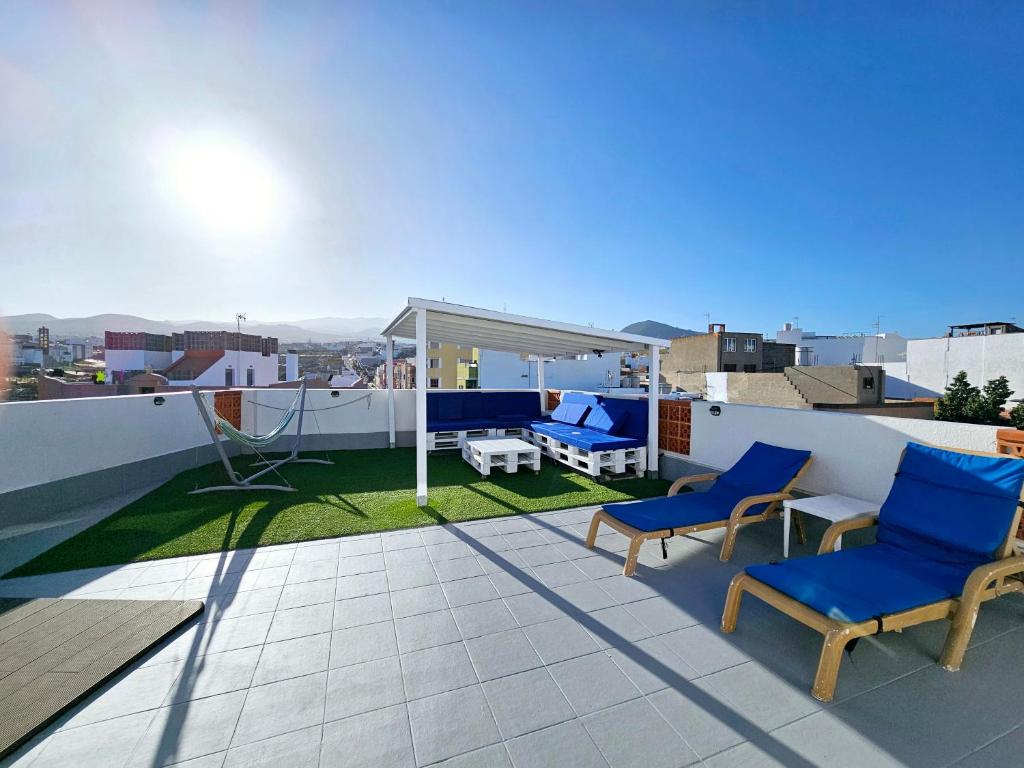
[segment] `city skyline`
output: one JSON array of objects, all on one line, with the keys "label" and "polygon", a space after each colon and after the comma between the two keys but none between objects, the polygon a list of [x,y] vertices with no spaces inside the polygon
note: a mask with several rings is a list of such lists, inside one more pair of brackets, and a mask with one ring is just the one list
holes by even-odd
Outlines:
[{"label": "city skyline", "polygon": [[230,317],[238,306],[266,318],[389,315],[411,294],[614,329],[647,318],[699,331],[711,320],[769,333],[793,316],[818,333],[870,331],[875,320],[907,336],[938,335],[948,324],[1019,317],[1019,289],[999,268],[1021,258],[1024,168],[1017,137],[1024,135],[1023,10],[1009,6],[974,8],[968,16],[948,7],[771,10],[602,4],[535,5],[536,14],[498,5],[418,3],[199,8],[170,3],[11,6],[0,26],[0,108],[11,117],[0,125],[0,250],[4,274],[0,316],[42,310],[65,318],[113,310],[148,317]]}]

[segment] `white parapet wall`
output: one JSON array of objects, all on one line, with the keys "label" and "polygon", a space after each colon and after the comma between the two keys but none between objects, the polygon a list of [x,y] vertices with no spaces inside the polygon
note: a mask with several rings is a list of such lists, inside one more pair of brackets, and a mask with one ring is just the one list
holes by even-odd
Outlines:
[{"label": "white parapet wall", "polygon": [[[386,390],[370,389],[309,389],[306,395],[306,412],[304,417],[303,432],[305,436],[386,434],[388,430],[388,394]],[[276,425],[297,393],[291,388],[243,389],[242,430],[254,434],[266,433]],[[395,428],[397,433],[415,432],[415,390],[395,390]],[[298,419],[294,418],[283,434],[296,435]]]},{"label": "white parapet wall", "polygon": [[[889,491],[902,449],[908,441],[983,451],[994,451],[996,427],[902,418],[695,401],[692,405],[691,453],[686,460],[718,470],[729,468],[755,440],[786,447],[812,450],[813,464],[800,483],[800,490],[816,494],[839,493],[876,502],[884,500]],[[720,416],[711,415],[712,407],[720,409]]]},{"label": "white parapet wall", "polygon": [[[123,467],[125,472],[134,472],[129,465],[175,455],[175,463],[167,462],[172,475],[193,460],[185,452],[194,450],[196,463],[206,463],[216,458],[205,450],[212,443],[189,391],[172,393],[0,403],[0,495]],[[304,432],[317,447],[367,447],[385,440],[388,431],[386,390],[333,390],[317,389],[308,391]],[[295,393],[292,389],[242,389],[244,432],[267,433],[279,420],[284,411],[258,407],[255,402],[286,410]],[[396,432],[414,433],[414,393],[409,390],[395,391]],[[293,420],[285,434],[295,434],[297,419]],[[159,473],[148,469],[146,479],[159,478]],[[326,436],[328,441],[316,443],[314,436]],[[270,451],[287,449],[272,445]],[[102,494],[102,487],[96,486],[95,493]]]},{"label": "white parapet wall", "polygon": [[154,395],[137,395],[0,403],[0,494],[108,469],[209,444],[209,436],[198,415],[190,393],[162,394],[163,404],[156,406]]}]

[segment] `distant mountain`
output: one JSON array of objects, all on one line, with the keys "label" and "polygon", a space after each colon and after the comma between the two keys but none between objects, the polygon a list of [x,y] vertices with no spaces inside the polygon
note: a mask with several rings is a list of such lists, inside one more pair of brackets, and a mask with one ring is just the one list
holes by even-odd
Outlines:
[{"label": "distant mountain", "polygon": [[651,320],[645,320],[628,325],[621,330],[625,333],[630,333],[657,338],[670,339],[685,336],[698,335],[698,331],[680,328],[663,323]]},{"label": "distant mountain", "polygon": [[[11,334],[35,334],[40,326],[46,326],[53,337],[102,337],[106,330],[168,334],[188,330],[234,330],[235,326],[232,321],[218,322],[200,320],[186,322],[152,320],[132,315],[106,314],[77,318],[58,318],[49,314],[34,313],[0,317],[0,328]],[[243,323],[243,331],[277,338],[282,342],[329,342],[347,340],[370,340],[378,338],[387,320],[375,318],[320,318],[306,321],[284,322],[269,322],[257,321]]]}]

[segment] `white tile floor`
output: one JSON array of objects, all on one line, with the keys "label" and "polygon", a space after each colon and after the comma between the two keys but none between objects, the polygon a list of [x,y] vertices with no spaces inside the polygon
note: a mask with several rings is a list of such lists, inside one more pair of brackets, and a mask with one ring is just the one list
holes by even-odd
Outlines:
[{"label": "white tile floor", "polygon": [[863,641],[842,670],[836,703],[824,707],[808,695],[820,641],[817,635],[748,598],[737,634],[724,636],[717,629],[727,582],[743,565],[779,557],[780,525],[771,522],[742,531],[734,563],[718,562],[717,534],[671,541],[668,561],[650,544],[634,580],[619,575],[625,539],[606,531],[594,552],[580,546],[591,511],[569,511],[2,581],[1,595],[204,599],[205,614],[38,736],[4,764],[18,766],[289,766],[592,766],[672,768],[705,762],[710,765],[1004,765],[1008,755],[1020,756],[1024,667],[1017,662],[1024,628],[1024,601],[1015,595],[985,606],[963,672],[947,674],[934,664],[946,630],[940,623]]}]

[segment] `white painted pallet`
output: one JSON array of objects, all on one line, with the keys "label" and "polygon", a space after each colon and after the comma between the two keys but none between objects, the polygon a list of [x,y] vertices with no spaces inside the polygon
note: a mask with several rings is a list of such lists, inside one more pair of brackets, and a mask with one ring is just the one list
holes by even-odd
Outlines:
[{"label": "white painted pallet", "polygon": [[543,453],[554,460],[594,477],[598,477],[603,474],[617,475],[632,472],[638,476],[642,476],[646,468],[647,449],[645,447],[599,451],[591,451],[568,444],[550,436],[526,430],[524,436],[527,441],[539,447]]},{"label": "white painted pallet", "polygon": [[461,449],[467,439],[485,437],[522,437],[524,429],[518,428],[496,428],[472,430],[427,432],[427,451]]}]

